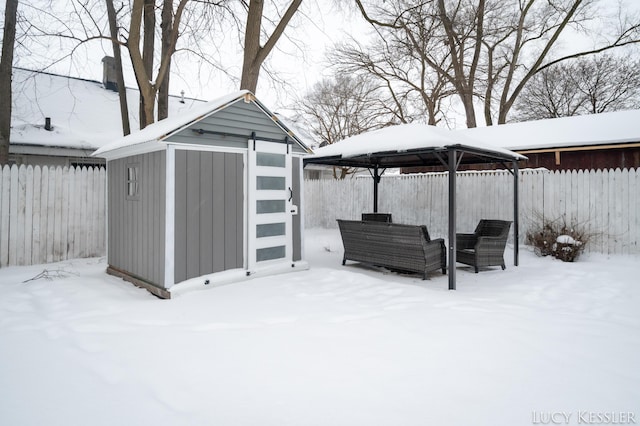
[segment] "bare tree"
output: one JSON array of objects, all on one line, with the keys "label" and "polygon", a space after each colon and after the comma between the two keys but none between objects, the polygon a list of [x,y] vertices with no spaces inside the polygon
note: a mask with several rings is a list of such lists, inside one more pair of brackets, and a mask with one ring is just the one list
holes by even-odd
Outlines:
[{"label": "bare tree", "polygon": [[600,35],[602,40],[592,48],[580,49],[565,49],[561,55],[560,51],[562,37],[571,29],[582,32],[586,32],[596,16],[603,20],[607,19],[597,7],[603,5],[603,1],[595,0],[548,1],[528,0],[520,3],[518,8],[512,10],[511,17],[505,17],[514,24],[505,26],[500,39],[491,53],[495,55],[490,58],[498,63],[495,73],[486,75],[486,81],[498,88],[495,98],[491,90],[486,91],[485,103],[490,102],[497,113],[498,123],[505,123],[512,108],[529,81],[538,73],[550,67],[575,58],[594,55],[640,42],[640,22],[637,17],[626,15],[620,9],[616,16],[619,25],[608,25],[612,32],[608,34],[604,30]]},{"label": "bare tree", "polygon": [[[143,13],[147,5],[147,0],[134,0],[131,15],[128,39],[126,45],[129,52],[136,79],[141,96],[143,106],[140,118],[141,129],[155,121],[154,115],[156,96],[160,85],[169,71],[172,56],[175,50],[179,32],[179,26],[181,18],[188,0],[180,0],[175,11],[171,11],[173,18],[172,28],[167,37],[168,38],[167,49],[163,48],[164,53],[160,60],[159,68],[154,79],[152,74],[153,70],[147,55],[153,56],[153,49],[145,34],[145,41],[143,51],[140,51],[140,39],[142,28]],[[145,33],[150,23],[145,22]],[[172,1],[165,4],[173,7]]]},{"label": "bare tree", "polygon": [[484,113],[487,124],[493,124],[493,115],[496,114],[498,123],[504,123],[517,98],[532,77],[546,68],[569,59],[594,54],[640,42],[640,24],[638,19],[619,11],[617,16],[618,25],[609,25],[609,33],[603,30],[600,34],[601,40],[593,48],[560,50],[561,41],[569,29],[585,32],[596,16],[603,18],[596,6],[605,4],[603,0],[525,0],[509,2],[497,0],[402,0],[400,9],[390,6],[398,2],[375,2],[366,6],[363,0],[355,0],[364,18],[375,28],[381,30],[404,32],[409,39],[416,36],[416,26],[411,25],[415,18],[415,10],[426,10],[419,18],[434,21],[439,31],[431,36],[441,40],[447,51],[446,62],[438,62],[442,57],[438,49],[424,52],[427,63],[436,71],[445,77],[454,88],[464,108],[468,127],[476,126],[474,100],[484,100]]},{"label": "bare tree", "polygon": [[119,102],[121,114],[121,118],[123,129],[123,133],[125,136],[131,133],[127,100],[126,90],[123,73],[121,53],[120,44],[116,41],[118,38],[117,13],[113,4],[113,0],[105,0],[107,8],[108,18],[111,38],[116,70],[117,87],[119,96]]},{"label": "bare tree", "polygon": [[17,16],[18,0],[6,0],[4,19],[4,24],[2,50],[0,60],[0,100],[0,140],[0,166],[8,163],[10,142],[11,124],[12,88],[11,86],[15,37]]},{"label": "bare tree", "polygon": [[579,61],[577,65],[578,70],[576,75],[579,80],[579,91],[585,98],[589,113],[595,113],[636,108],[640,107],[640,60],[633,60],[629,57],[617,57],[606,55],[601,57],[595,57]]},{"label": "bare tree", "polygon": [[262,64],[271,52],[303,0],[293,0],[289,5],[265,43],[261,46],[262,24],[264,4],[264,0],[250,0],[248,7],[244,40],[244,56],[241,79],[240,89],[245,89],[256,92],[259,75]]},{"label": "bare tree", "polygon": [[[83,46],[97,46],[101,42],[109,42],[113,45],[127,50],[141,97],[140,120],[141,128],[155,121],[156,104],[160,120],[168,115],[169,74],[173,55],[182,48],[194,52],[189,43],[193,44],[197,37],[188,26],[196,27],[202,37],[205,31],[211,32],[212,26],[194,22],[207,19],[211,16],[201,12],[206,9],[221,9],[226,13],[230,11],[225,0],[200,2],[191,0],[170,1],[164,0],[157,5],[154,0],[132,0],[129,7],[121,7],[117,13],[111,9],[113,0],[77,0],[67,3],[71,10],[47,9],[35,4],[29,5],[32,17],[25,31],[29,36],[29,46],[25,45],[24,49],[51,52],[41,61],[44,69],[64,61],[72,63],[77,51]],[[186,35],[188,40],[183,47],[178,46],[178,37]],[[161,34],[161,49],[155,49],[157,32]],[[56,49],[46,49],[53,42],[60,46]],[[161,13],[161,20],[156,19],[156,13]]]},{"label": "bare tree", "polygon": [[383,3],[383,7],[375,7],[375,13],[387,23],[370,17],[362,4],[358,2],[361,11],[374,26],[375,30],[369,45],[363,47],[358,40],[352,40],[347,44],[337,46],[330,58],[330,63],[336,63],[339,70],[351,73],[365,73],[372,76],[388,89],[392,107],[401,114],[397,117],[402,123],[425,117],[428,124],[435,125],[445,116],[443,109],[443,100],[456,93],[448,77],[452,71],[442,32],[438,20],[432,19],[434,11],[432,3],[426,2],[415,4],[405,1]]},{"label": "bare tree", "polygon": [[[375,84],[369,76],[359,76],[354,78],[344,75],[329,79],[324,79],[314,85],[313,89],[302,98],[297,101],[297,109],[302,113],[302,118],[308,125],[312,132],[321,142],[321,146],[335,143],[343,139],[371,130],[397,123],[397,115],[390,111],[382,100],[380,95],[381,87]],[[343,179],[354,170],[349,168],[334,168],[334,177]]]},{"label": "bare tree", "polygon": [[597,113],[635,108],[640,107],[640,62],[627,57],[604,56],[581,58],[570,62],[557,64],[543,70],[534,76],[522,92],[515,107],[516,113],[514,118],[519,121]]},{"label": "bare tree", "polygon": [[574,77],[565,74],[571,66],[561,64],[555,67],[548,68],[533,77],[519,96],[514,117],[515,121],[526,121],[577,115],[584,106],[584,97],[578,93]]},{"label": "bare tree", "polygon": [[[368,22],[381,31],[400,33],[395,36],[407,40],[413,50],[420,55],[420,60],[434,71],[439,78],[438,84],[441,88],[445,88],[445,82],[453,87],[464,108],[468,127],[476,127],[474,104],[476,77],[481,56],[485,4],[485,0],[478,0],[476,5],[473,0],[459,0],[455,2],[440,0],[406,0],[388,5],[386,3],[370,8],[378,17],[372,17],[361,0],[355,0],[363,16]],[[445,92],[439,92],[445,97]]]}]

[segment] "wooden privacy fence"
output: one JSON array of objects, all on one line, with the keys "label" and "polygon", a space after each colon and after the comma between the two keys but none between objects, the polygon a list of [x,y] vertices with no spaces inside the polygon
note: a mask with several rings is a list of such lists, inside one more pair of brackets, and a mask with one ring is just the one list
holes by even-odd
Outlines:
[{"label": "wooden privacy fence", "polygon": [[27,265],[53,262],[73,258],[100,256],[105,254],[106,180],[105,168],[76,168],[15,166],[5,166],[1,169],[0,190],[0,267],[11,265]]},{"label": "wooden privacy fence", "polygon": [[[640,170],[557,171],[537,170],[522,170],[519,177],[520,243],[522,243],[528,230],[546,220],[558,219],[582,225],[594,236],[587,247],[589,251],[613,254],[640,254]],[[394,222],[427,225],[432,238],[446,237],[448,233],[448,178],[446,172],[415,175],[384,176],[379,186],[379,211],[392,213]],[[472,232],[480,218],[513,220],[513,176],[507,171],[483,171],[479,172],[459,172],[457,180],[457,232]],[[305,222],[307,227],[335,228],[337,219],[359,219],[361,213],[373,211],[373,183],[370,177],[363,176],[354,179],[338,180],[305,180]]]},{"label": "wooden privacy fence", "polygon": [[[73,258],[100,256],[105,254],[106,173],[104,168],[5,167],[1,169],[0,190],[0,266],[48,263]],[[547,219],[563,218],[569,223],[584,224],[596,237],[590,243],[588,250],[611,254],[640,254],[640,169],[639,170],[569,171],[523,170],[520,175],[520,226],[522,243],[527,230]],[[392,213],[394,222],[427,225],[432,238],[446,237],[448,223],[447,174],[435,173],[420,175],[384,176],[380,185],[379,211]],[[369,176],[344,180],[305,180],[305,227],[336,228],[336,219],[359,219],[362,212],[371,212],[373,202],[373,184]],[[457,180],[458,202],[457,228],[459,232],[471,232],[481,218],[513,220],[513,178],[507,171],[460,172]]]}]

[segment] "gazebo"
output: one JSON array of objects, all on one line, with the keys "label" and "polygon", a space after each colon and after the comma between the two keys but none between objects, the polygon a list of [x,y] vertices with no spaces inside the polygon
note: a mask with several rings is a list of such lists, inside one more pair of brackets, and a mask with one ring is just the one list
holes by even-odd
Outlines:
[{"label": "gazebo", "polygon": [[393,126],[353,136],[338,143],[315,149],[315,154],[304,159],[304,164],[317,164],[347,167],[367,168],[370,172],[374,182],[373,211],[378,212],[378,186],[385,171],[390,168],[430,166],[443,166],[448,172],[448,199],[449,203],[448,224],[448,268],[449,290],[456,290],[456,171],[461,164],[501,163],[513,175],[514,211],[513,225],[514,237],[514,265],[517,266],[519,261],[518,244],[519,231],[518,224],[518,162],[527,157],[508,150],[488,146],[478,141],[455,134],[451,131],[420,123],[412,123]]}]

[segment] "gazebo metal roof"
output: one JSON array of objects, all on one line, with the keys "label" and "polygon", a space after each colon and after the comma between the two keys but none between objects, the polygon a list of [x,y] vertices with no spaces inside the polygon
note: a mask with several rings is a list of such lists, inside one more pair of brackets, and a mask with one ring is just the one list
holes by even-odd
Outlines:
[{"label": "gazebo metal roof", "polygon": [[366,168],[370,170],[374,181],[374,213],[378,210],[378,186],[381,175],[388,168],[428,166],[444,166],[449,174],[449,224],[448,235],[449,243],[448,266],[449,290],[455,290],[456,286],[456,171],[461,164],[501,163],[510,171],[514,178],[514,265],[518,266],[518,166],[517,162],[527,158],[519,154],[505,149],[489,147],[480,141],[476,141],[450,131],[423,124],[414,123],[389,127],[358,135],[334,144],[317,149],[313,155],[304,159],[304,164],[315,164]]}]

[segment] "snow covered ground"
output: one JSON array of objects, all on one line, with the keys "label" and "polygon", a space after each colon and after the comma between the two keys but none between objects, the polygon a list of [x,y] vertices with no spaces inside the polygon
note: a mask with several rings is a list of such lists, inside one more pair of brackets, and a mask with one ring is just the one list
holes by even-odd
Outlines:
[{"label": "snow covered ground", "polygon": [[[628,425],[640,422],[640,258],[588,255],[573,264],[536,256],[522,249],[520,267],[495,268],[476,274],[461,265],[458,270],[458,291],[447,291],[447,277],[435,272],[429,281],[352,264],[341,266],[341,244],[337,231],[313,230],[307,232],[307,255],[311,270],[187,292],[168,302],[105,274],[105,259],[84,259],[39,266],[0,269],[0,425],[538,425],[551,416],[560,424],[605,424],[603,415],[625,413]],[[45,270],[64,277],[27,281]]]}]

